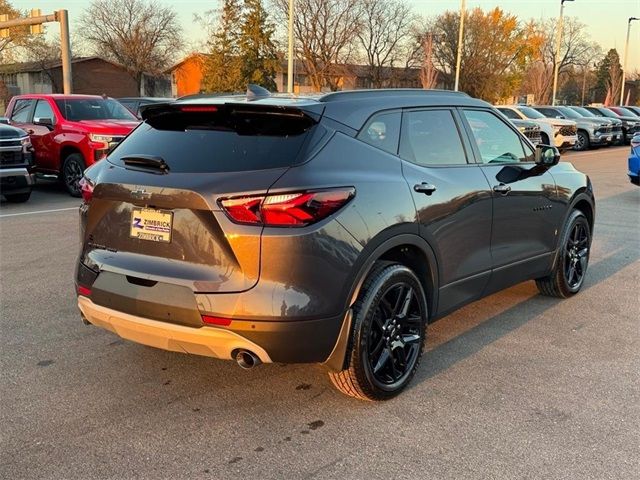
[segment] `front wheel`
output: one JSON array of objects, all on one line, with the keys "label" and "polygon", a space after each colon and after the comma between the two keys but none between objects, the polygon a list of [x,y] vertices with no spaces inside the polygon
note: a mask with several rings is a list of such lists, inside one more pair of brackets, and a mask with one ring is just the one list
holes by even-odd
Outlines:
[{"label": "front wheel", "polygon": [[357,302],[353,308],[353,319],[354,324],[351,344],[347,354],[348,368],[339,372],[329,372],[330,379],[336,388],[347,395],[364,400],[387,400],[397,395],[409,384],[417,369],[422,355],[426,332],[427,318],[427,302],[422,286],[414,273],[408,268],[400,264],[378,263],[367,278]]},{"label": "front wheel", "polygon": [[76,197],[81,197],[81,189],[79,183],[83,175],[85,168],[86,168],[83,157],[80,153],[75,153],[67,156],[62,166],[61,179],[65,187],[71,196]]},{"label": "front wheel", "polygon": [[589,149],[590,145],[590,142],[589,137],[587,133],[583,131],[579,131],[577,134],[577,141],[575,146],[575,150],[579,151],[583,151]]},{"label": "front wheel", "polygon": [[588,265],[591,242],[591,231],[589,223],[584,214],[578,210],[573,210],[568,219],[562,234],[560,245],[553,270],[549,276],[535,280],[540,292],[544,295],[562,298],[567,298],[577,293],[583,285]]}]

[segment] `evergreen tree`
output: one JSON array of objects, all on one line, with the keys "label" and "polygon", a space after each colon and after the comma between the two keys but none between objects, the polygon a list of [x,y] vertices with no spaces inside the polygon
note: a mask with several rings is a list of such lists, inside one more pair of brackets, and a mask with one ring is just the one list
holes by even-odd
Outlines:
[{"label": "evergreen tree", "polygon": [[242,6],[239,0],[224,0],[217,29],[208,43],[209,53],[204,62],[203,83],[203,89],[207,92],[236,92],[244,89],[242,74],[242,66],[240,56],[240,38],[242,27]]},{"label": "evergreen tree", "polygon": [[276,91],[276,86],[274,79],[278,63],[276,48],[272,39],[275,31],[275,26],[269,21],[267,13],[261,0],[244,0],[245,11],[243,19],[240,42],[240,56],[242,60],[242,75],[246,83],[253,83],[264,87],[271,91]]},{"label": "evergreen tree", "polygon": [[204,62],[203,89],[207,92],[243,92],[249,83],[258,84],[272,91],[276,91],[275,78],[278,60],[273,39],[275,28],[271,22],[261,0],[224,0],[216,28],[209,42],[209,54]]},{"label": "evergreen tree", "polygon": [[606,55],[598,65],[597,70],[595,91],[596,101],[601,102],[606,102],[608,97],[612,100],[619,98],[620,93],[621,73],[622,68],[620,64],[620,59],[616,49],[610,49]]}]

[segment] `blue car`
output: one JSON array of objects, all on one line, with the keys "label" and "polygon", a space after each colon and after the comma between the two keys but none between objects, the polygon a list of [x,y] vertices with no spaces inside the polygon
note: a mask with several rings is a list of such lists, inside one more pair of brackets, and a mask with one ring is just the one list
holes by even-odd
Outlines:
[{"label": "blue car", "polygon": [[640,134],[636,134],[631,141],[631,150],[630,155],[628,161],[628,175],[632,183],[640,186]]}]

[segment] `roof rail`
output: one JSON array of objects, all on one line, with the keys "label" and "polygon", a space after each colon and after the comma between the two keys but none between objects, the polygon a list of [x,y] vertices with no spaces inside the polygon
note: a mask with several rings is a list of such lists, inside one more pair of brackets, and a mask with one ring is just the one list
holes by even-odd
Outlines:
[{"label": "roof rail", "polygon": [[329,93],[320,97],[318,101],[326,102],[375,96],[387,97],[400,96],[432,95],[443,96],[460,96],[469,97],[469,95],[463,92],[457,91],[437,89],[403,88],[388,88],[384,89],[374,89],[352,90],[335,92]]}]

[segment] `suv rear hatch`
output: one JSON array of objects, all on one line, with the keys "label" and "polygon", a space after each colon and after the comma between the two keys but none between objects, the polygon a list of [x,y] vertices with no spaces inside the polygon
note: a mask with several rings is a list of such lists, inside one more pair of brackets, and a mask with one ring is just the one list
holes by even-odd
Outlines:
[{"label": "suv rear hatch", "polygon": [[108,272],[124,276],[134,285],[153,285],[157,282],[183,286],[190,290],[205,293],[240,292],[252,288],[259,279],[261,227],[234,224],[219,207],[218,200],[225,197],[264,194],[287,169],[301,161],[313,140],[321,110],[315,112],[282,105],[221,104],[213,105],[175,103],[148,107],[143,113],[144,122],[110,153],[106,163],[96,165],[96,173],[88,171],[87,176],[96,183],[86,213],[82,262],[95,272]]}]

